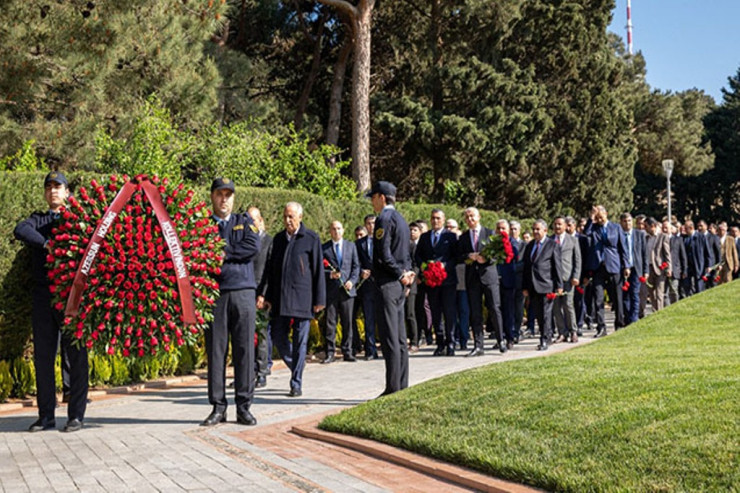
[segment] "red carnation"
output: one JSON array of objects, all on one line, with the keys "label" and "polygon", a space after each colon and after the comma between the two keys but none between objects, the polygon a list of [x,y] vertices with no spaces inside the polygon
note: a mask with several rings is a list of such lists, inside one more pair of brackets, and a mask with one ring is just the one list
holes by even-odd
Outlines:
[{"label": "red carnation", "polygon": [[645,277],[644,276],[640,276],[639,278],[639,282],[642,283],[646,283],[647,281]]},{"label": "red carnation", "polygon": [[627,292],[630,286],[630,284],[629,282],[625,280],[622,286],[621,290]]}]

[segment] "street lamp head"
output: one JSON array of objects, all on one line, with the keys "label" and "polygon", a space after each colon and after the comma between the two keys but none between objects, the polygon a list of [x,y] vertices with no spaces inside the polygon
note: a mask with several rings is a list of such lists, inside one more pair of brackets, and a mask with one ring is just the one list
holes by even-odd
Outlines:
[{"label": "street lamp head", "polygon": [[666,159],[662,161],[662,167],[667,177],[670,178],[671,175],[673,170],[674,164],[674,160],[670,159]]}]

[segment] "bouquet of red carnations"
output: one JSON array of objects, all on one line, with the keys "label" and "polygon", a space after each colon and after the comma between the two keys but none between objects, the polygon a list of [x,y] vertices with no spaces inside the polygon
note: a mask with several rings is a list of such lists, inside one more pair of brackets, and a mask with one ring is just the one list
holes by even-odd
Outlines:
[{"label": "bouquet of red carnations", "polygon": [[482,248],[481,246],[480,254],[488,260],[497,264],[511,263],[514,258],[514,253],[509,236],[504,230],[498,234],[491,236],[486,240],[481,242]]},{"label": "bouquet of red carnations", "polygon": [[443,263],[438,261],[430,261],[422,264],[422,274],[423,280],[426,286],[433,288],[440,286],[447,277],[447,273]]},{"label": "bouquet of red carnations", "polygon": [[54,308],[65,311],[63,330],[71,331],[74,339],[93,351],[132,357],[155,356],[170,352],[181,345],[195,342],[197,335],[212,318],[212,306],[219,295],[216,278],[222,263],[223,242],[204,202],[193,204],[193,191],[185,191],[182,183],[176,186],[167,180],[141,175],[131,179],[125,176],[110,176],[108,183],[99,183],[95,180],[79,188],[77,197],[70,197],[68,207],[62,211],[59,223],[53,228],[48,261]]}]

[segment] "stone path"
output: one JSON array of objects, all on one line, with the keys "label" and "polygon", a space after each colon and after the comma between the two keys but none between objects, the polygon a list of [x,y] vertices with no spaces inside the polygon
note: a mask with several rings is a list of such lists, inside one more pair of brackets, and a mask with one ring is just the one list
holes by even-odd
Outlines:
[{"label": "stone path", "polygon": [[[204,380],[194,377],[173,386],[94,400],[89,406],[83,431],[70,434],[52,431],[28,433],[27,428],[35,418],[35,408],[0,412],[0,489],[5,492],[58,491],[114,492],[119,491],[305,491],[370,492],[393,491],[471,491],[466,487],[344,447],[302,437],[290,431],[293,427],[310,428],[323,416],[376,397],[384,388],[384,364],[382,360],[351,363],[339,361],[330,365],[308,364],[304,376],[303,397],[288,398],[289,372],[283,368],[274,371],[265,388],[257,390],[252,410],[258,421],[257,427],[236,426],[234,405],[229,409],[229,422],[213,428],[203,428],[197,425],[210,412]],[[505,355],[489,349],[483,357],[432,357],[432,348],[425,348],[410,357],[410,381],[412,385],[447,374],[497,362],[542,356],[535,348],[537,339],[526,339]],[[57,411],[57,428],[61,429],[66,421],[66,410],[60,407]],[[576,346],[572,344],[556,344],[545,354],[553,354]],[[494,480],[484,488],[493,491],[517,491],[515,484],[508,489],[496,489]],[[577,345],[592,342],[591,333],[587,333]]]}]

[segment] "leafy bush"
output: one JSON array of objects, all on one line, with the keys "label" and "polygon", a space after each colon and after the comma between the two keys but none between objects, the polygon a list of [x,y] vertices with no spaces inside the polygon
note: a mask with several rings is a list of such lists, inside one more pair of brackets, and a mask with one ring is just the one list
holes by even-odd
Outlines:
[{"label": "leafy bush", "polygon": [[0,158],[0,170],[33,171],[47,168],[43,158],[38,158],[34,146],[35,140],[27,140],[15,154]]},{"label": "leafy bush", "polygon": [[193,373],[196,367],[196,349],[191,346],[186,346],[182,348],[175,374],[180,375],[185,375]]},{"label": "leafy bush", "polygon": [[178,367],[179,361],[179,357],[178,353],[174,352],[170,352],[160,358],[159,361],[160,362],[159,375],[166,376],[174,375]]},{"label": "leafy bush", "polygon": [[113,371],[109,356],[105,354],[92,354],[88,356],[89,360],[89,381],[91,386],[102,386],[107,384],[110,382]]},{"label": "leafy bush", "polygon": [[131,380],[129,372],[129,367],[124,358],[118,355],[109,356],[112,371],[109,382],[111,386],[120,386],[129,383]]},{"label": "leafy bush", "polygon": [[10,370],[10,366],[8,362],[0,359],[0,402],[5,402],[12,392],[13,388],[13,381]]},{"label": "leafy bush", "polygon": [[19,398],[24,398],[35,391],[35,377],[34,368],[32,362],[22,357],[18,357],[13,362],[11,368],[11,376],[13,380],[12,393],[13,396]]}]

